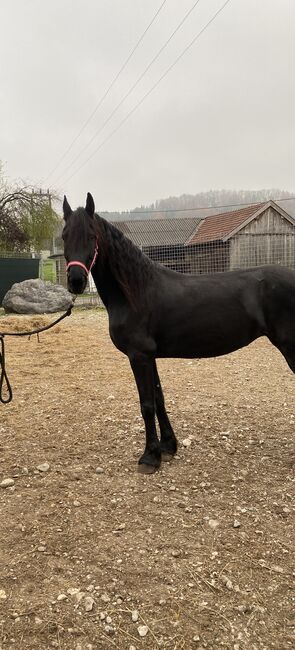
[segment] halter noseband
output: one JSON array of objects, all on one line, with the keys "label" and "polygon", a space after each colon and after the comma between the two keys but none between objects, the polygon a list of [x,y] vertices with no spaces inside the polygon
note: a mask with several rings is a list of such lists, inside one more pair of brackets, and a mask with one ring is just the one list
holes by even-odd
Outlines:
[{"label": "halter noseband", "polygon": [[78,266],[82,268],[85,272],[87,276],[88,276],[96,261],[98,253],[98,241],[96,241],[96,244],[93,258],[89,267],[88,269],[85,264],[79,261],[74,261],[76,260],[69,262],[66,266],[67,273],[71,266]]}]

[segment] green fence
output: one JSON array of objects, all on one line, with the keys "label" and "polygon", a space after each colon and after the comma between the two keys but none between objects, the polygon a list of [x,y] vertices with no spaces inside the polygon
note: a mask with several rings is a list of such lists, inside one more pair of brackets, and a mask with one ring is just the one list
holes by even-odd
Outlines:
[{"label": "green fence", "polygon": [[25,280],[39,277],[39,258],[26,258],[0,257],[0,306],[5,295],[14,283],[17,283]]}]

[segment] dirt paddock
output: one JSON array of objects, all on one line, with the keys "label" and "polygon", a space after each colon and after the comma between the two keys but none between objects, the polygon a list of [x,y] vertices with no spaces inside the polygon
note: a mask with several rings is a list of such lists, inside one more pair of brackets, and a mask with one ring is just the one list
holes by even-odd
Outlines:
[{"label": "dirt paddock", "polygon": [[[15,392],[12,404],[0,407],[0,482],[10,477],[15,483],[0,490],[0,650],[57,648],[61,650],[136,649],[198,650],[220,648],[243,650],[294,648],[294,477],[295,379],[281,355],[263,338],[249,347],[225,357],[208,360],[162,360],[158,364],[170,417],[180,443],[177,457],[151,476],[137,474],[137,460],[144,447],[144,435],[134,381],[126,358],[114,348],[108,336],[106,315],[102,310],[79,311],[38,340],[6,339],[6,367]],[[29,327],[50,321],[50,317],[0,317],[0,329]]]}]

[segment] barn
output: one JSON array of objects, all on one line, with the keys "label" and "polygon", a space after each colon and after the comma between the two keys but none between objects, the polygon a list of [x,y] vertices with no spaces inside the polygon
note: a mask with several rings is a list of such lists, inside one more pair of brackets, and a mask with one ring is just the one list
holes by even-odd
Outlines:
[{"label": "barn", "polygon": [[[205,217],[146,219],[114,222],[115,226],[147,255],[152,259],[176,271],[195,274],[218,272],[241,268],[247,268],[267,264],[279,264],[295,268],[295,219],[273,201],[251,205],[235,210]],[[61,250],[50,256],[56,261],[57,281],[61,284],[66,285],[65,261]]]},{"label": "barn", "polygon": [[237,210],[207,217],[199,225],[193,235],[187,243],[186,265],[190,268],[191,272],[197,274],[224,271],[258,266],[266,264],[278,264],[295,268],[295,220],[277,204],[271,201],[261,204],[251,205]]}]

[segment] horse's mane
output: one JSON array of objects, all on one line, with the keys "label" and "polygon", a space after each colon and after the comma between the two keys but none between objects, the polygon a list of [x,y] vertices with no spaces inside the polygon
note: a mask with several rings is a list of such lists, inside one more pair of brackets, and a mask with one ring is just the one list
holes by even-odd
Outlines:
[{"label": "horse's mane", "polygon": [[151,260],[129,239],[117,228],[109,222],[96,214],[98,230],[99,246],[100,254],[103,264],[107,264],[111,272],[121,288],[127,300],[134,308],[138,308],[144,304],[147,296],[147,284],[149,279],[154,275],[157,265]]}]

